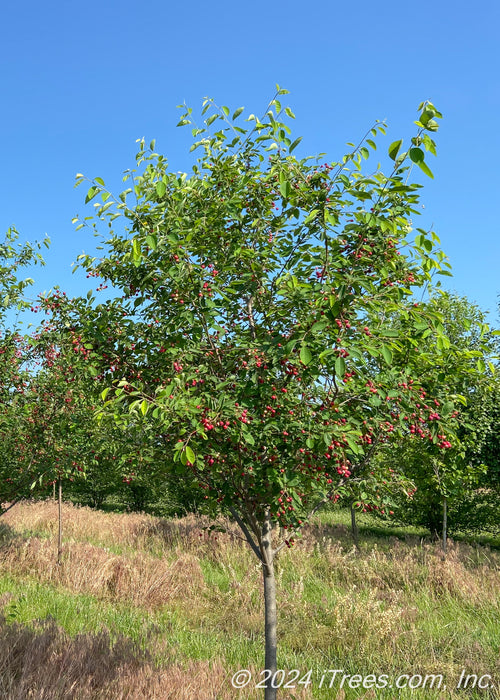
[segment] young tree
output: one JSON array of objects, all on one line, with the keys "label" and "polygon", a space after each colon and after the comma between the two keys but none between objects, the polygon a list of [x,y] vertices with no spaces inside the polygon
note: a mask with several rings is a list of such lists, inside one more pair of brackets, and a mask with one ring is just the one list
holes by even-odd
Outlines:
[{"label": "young tree", "polygon": [[384,453],[382,458],[391,465],[404,464],[404,474],[417,486],[410,502],[401,506],[400,511],[415,524],[425,525],[435,535],[442,532],[444,549],[446,545],[448,521],[452,529],[457,529],[456,508],[465,498],[470,499],[483,479],[486,467],[482,459],[482,450],[491,429],[489,417],[495,383],[495,350],[494,333],[485,322],[485,313],[465,298],[439,291],[424,306],[439,320],[433,332],[423,326],[414,372],[427,394],[433,395],[437,384],[446,391],[447,401],[436,409],[443,423],[450,421],[456,425],[455,436],[449,449],[442,451],[424,445],[414,437],[419,428],[414,416],[409,416],[409,432],[400,443]]},{"label": "young tree", "polygon": [[482,421],[480,434],[482,438],[481,443],[475,447],[473,457],[476,463],[484,465],[486,472],[480,476],[477,489],[465,499],[458,503],[452,515],[452,527],[457,530],[472,532],[489,532],[497,535],[500,534],[500,456],[499,452],[500,438],[500,384],[497,368],[497,373],[491,386],[479,396],[475,405],[476,411],[472,413],[473,424]]},{"label": "young tree", "polygon": [[[20,417],[17,397],[28,378],[26,370],[26,362],[28,358],[28,348],[21,334],[18,315],[30,304],[25,296],[26,290],[34,281],[30,278],[20,279],[21,269],[37,264],[44,264],[40,252],[41,244],[19,243],[19,233],[12,227],[6,233],[0,244],[0,436],[2,440],[2,450],[0,456],[0,515],[13,505],[29,491],[31,472],[19,468],[16,456],[20,446],[15,437]],[[47,238],[43,243],[47,246],[49,242]]]},{"label": "young tree", "polygon": [[[11,390],[9,400],[9,411],[10,419],[4,439],[8,449],[2,452],[2,465],[9,475],[9,482],[15,489],[17,499],[43,491],[50,485],[58,486],[59,512],[58,563],[62,558],[62,484],[65,479],[71,480],[84,469],[76,460],[88,446],[87,435],[91,422],[95,422],[92,408],[89,404],[89,395],[81,388],[86,379],[83,373],[78,373],[78,385],[72,363],[68,359],[63,342],[54,343],[54,332],[44,329],[39,333],[24,337],[18,345],[23,350],[17,352],[24,362],[22,375]],[[59,340],[63,334],[57,333]]]},{"label": "young tree", "polygon": [[[281,548],[293,545],[302,525],[322,504],[337,497],[348,480],[356,479],[380,442],[408,429],[403,416],[412,411],[422,417],[422,439],[446,451],[449,441],[410,370],[420,323],[432,326],[434,319],[422,305],[408,303],[413,289],[429,284],[433,272],[448,267],[443,254],[436,250],[436,234],[412,230],[410,218],[416,214],[419,186],[408,180],[410,162],[430,174],[424,153],[435,153],[433,133],[441,116],[431,103],[421,104],[416,134],[404,154],[401,140],[391,144],[392,173],[385,175],[378,168],[365,174],[362,167],[384,126],[377,122],[362,142],[338,162],[324,163],[294,155],[299,139],[292,140],[287,122],[294,114],[279,102],[285,91],[280,88],[261,119],[253,115],[241,123],[242,107],[233,113],[207,99],[203,105],[204,124],[197,126],[188,108],[178,124],[191,126],[199,156],[190,174],[170,172],[166,159],[140,140],[137,169],[126,174],[131,186],[115,200],[100,177],[92,181],[86,200],[95,201],[96,219],[82,221],[99,231],[99,220],[110,223],[111,233],[103,236],[104,257],[80,259],[88,275],[100,277],[117,291],[114,299],[80,319],[82,337],[92,338],[98,366],[108,382],[105,408],[124,428],[142,421],[159,470],[174,467],[178,477],[203,489],[209,512],[230,512],[262,566],[265,606],[265,663],[268,700],[277,696],[272,684],[276,670],[277,628],[274,561]],[[408,328],[402,334],[390,320],[403,306]],[[407,368],[393,364],[394,356],[405,353]]]},{"label": "young tree", "polygon": [[443,546],[446,547],[446,520],[452,529],[459,529],[460,525],[456,517],[457,507],[465,498],[470,499],[482,481],[487,468],[482,458],[483,449],[491,429],[490,415],[494,400],[496,380],[495,357],[495,334],[485,322],[485,314],[467,299],[456,295],[440,292],[429,300],[425,306],[439,319],[437,340],[427,331],[421,343],[417,370],[421,382],[432,395],[436,382],[445,387],[448,397],[454,400],[461,412],[451,411],[448,402],[438,409],[444,418],[458,423],[453,446],[444,453],[423,449],[419,442],[406,440],[386,458],[391,462],[400,461],[404,462],[406,475],[415,482],[417,489],[413,496],[410,508],[403,506],[416,523],[426,525],[434,535],[443,532]]},{"label": "young tree", "polygon": [[[85,340],[79,332],[77,319],[84,317],[91,323],[96,312],[88,305],[94,301],[91,292],[85,300],[67,298],[65,294],[57,290],[49,294],[39,295],[39,302],[33,307],[34,311],[45,315],[36,332],[26,339],[31,348],[31,370],[22,392],[28,416],[27,423],[19,423],[18,429],[24,436],[17,440],[24,447],[22,452],[38,465],[40,486],[65,481],[65,493],[94,506],[101,506],[108,495],[121,496],[138,509],[145,504],[148,494],[139,468],[142,461],[150,461],[148,445],[144,443],[142,431],[129,424],[126,434],[117,427],[114,420],[98,420],[95,412],[105,385],[105,375],[99,370],[99,358],[93,345]],[[106,366],[108,355],[100,359],[101,369]],[[108,335],[111,342],[113,329],[109,327]]]}]

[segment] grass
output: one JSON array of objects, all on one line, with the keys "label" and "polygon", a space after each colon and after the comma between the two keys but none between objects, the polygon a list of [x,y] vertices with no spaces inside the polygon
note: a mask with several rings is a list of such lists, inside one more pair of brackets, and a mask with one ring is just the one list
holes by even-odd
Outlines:
[{"label": "grass", "polygon": [[[356,511],[356,520],[360,533],[368,537],[377,537],[385,540],[389,537],[396,537],[407,541],[411,538],[418,540],[429,538],[429,532],[426,528],[408,525],[400,525],[389,519],[384,520],[370,513],[364,513]],[[325,525],[331,525],[337,528],[345,534],[351,529],[351,517],[349,509],[331,509],[318,512],[317,521]],[[490,533],[484,533],[472,535],[469,533],[460,532],[452,534],[454,540],[475,546],[479,544],[500,550],[500,536]]]},{"label": "grass", "polygon": [[[65,544],[61,565],[56,562],[57,511],[54,502],[20,504],[3,516],[0,531],[0,598],[3,610],[0,626],[0,697],[10,700],[25,698],[62,699],[180,698],[202,700],[259,698],[263,691],[232,689],[230,677],[239,668],[251,669],[256,679],[263,662],[261,573],[256,560],[228,522],[228,533],[206,533],[203,520],[194,516],[168,521],[139,514],[104,513],[65,504]],[[359,550],[354,547],[348,531],[349,514],[327,513],[311,525],[294,551],[284,551],[278,562],[279,666],[284,669],[313,670],[310,686],[283,691],[280,698],[403,698],[499,698],[498,688],[455,690],[461,673],[493,676],[500,684],[500,554],[490,548],[453,542],[444,561],[438,546],[423,540],[417,531],[382,537],[377,524],[360,522]],[[323,670],[339,668],[350,674],[444,674],[447,690],[413,690],[341,688],[339,678],[329,690],[330,674],[319,688]]]}]

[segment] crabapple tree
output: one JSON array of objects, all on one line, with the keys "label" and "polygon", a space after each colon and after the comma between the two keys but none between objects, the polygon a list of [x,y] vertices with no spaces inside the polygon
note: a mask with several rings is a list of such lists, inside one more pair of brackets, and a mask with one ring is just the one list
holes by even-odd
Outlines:
[{"label": "crabapple tree", "polygon": [[[448,450],[439,450],[432,446],[424,446],[418,438],[421,429],[413,412],[407,416],[409,430],[400,443],[386,450],[381,457],[387,464],[404,464],[404,474],[414,482],[411,501],[406,504],[400,500],[400,513],[415,524],[425,525],[434,534],[443,531],[443,544],[446,548],[446,516],[450,507],[450,526],[457,528],[457,509],[462,501],[471,499],[476,488],[483,483],[487,467],[482,455],[493,425],[489,414],[495,403],[496,371],[495,363],[496,353],[495,337],[498,331],[492,331],[485,321],[485,314],[467,299],[437,289],[433,295],[423,306],[436,320],[433,328],[420,324],[419,351],[415,358],[415,375],[419,377],[423,399],[428,403],[427,396],[435,395],[438,387],[446,392],[446,401],[442,404],[432,401],[433,413],[438,415],[442,425],[451,424],[453,437]],[[394,318],[394,323],[403,329],[404,319]]]},{"label": "crabapple tree", "polygon": [[[27,346],[22,336],[19,322],[20,312],[29,305],[25,292],[34,281],[30,278],[21,279],[20,272],[23,268],[44,263],[40,253],[41,244],[20,243],[18,232],[12,227],[6,233],[0,244],[0,436],[2,440],[2,451],[0,455],[0,513],[10,506],[16,503],[29,488],[31,476],[25,471],[16,468],[15,463],[19,445],[14,437],[19,421],[18,407],[16,397],[27,378],[26,372]],[[49,240],[45,239],[44,244],[48,246]]]},{"label": "crabapple tree", "polygon": [[[430,176],[425,154],[435,154],[434,133],[441,115],[430,102],[420,105],[416,129],[405,152],[400,139],[389,146],[389,175],[372,166],[365,172],[366,162],[385,126],[377,121],[358,145],[336,162],[295,156],[300,140],[291,136],[292,111],[280,103],[286,91],[279,89],[262,117],[242,117],[243,107],[233,111],[205,100],[199,125],[186,107],[178,125],[191,128],[198,157],[189,174],[170,171],[166,158],[155,152],[155,143],[140,141],[136,168],[126,172],[129,187],[115,199],[100,177],[91,181],[85,200],[94,202],[95,216],[77,222],[100,233],[100,222],[110,224],[102,235],[103,257],[81,257],[80,264],[116,294],[87,325],[81,317],[82,335],[96,345],[108,385],[103,411],[112,414],[123,428],[141,421],[155,456],[155,469],[174,469],[179,478],[200,488],[210,513],[230,512],[262,566],[265,607],[265,666],[271,678],[276,669],[276,597],[274,562],[280,549],[292,546],[309,516],[361,474],[378,446],[409,430],[405,416],[415,413],[425,443],[445,452],[451,441],[440,426],[440,417],[422,399],[422,388],[411,372],[421,323],[431,328],[434,320],[425,307],[412,302],[413,290],[429,285],[434,273],[447,270],[435,233],[412,229],[411,219],[416,213],[419,186],[408,177],[411,163]],[[407,321],[404,333],[392,323],[392,314],[401,311]],[[274,698],[277,690],[268,683],[265,698]],[[435,400],[443,400],[437,384]],[[109,339],[109,327],[118,329]],[[405,364],[394,361],[403,355]]]},{"label": "crabapple tree", "polygon": [[[35,332],[29,338],[32,357],[31,371],[27,385],[30,425],[23,427],[27,439],[18,440],[32,456],[34,449],[40,467],[45,463],[47,468],[39,468],[41,487],[63,480],[65,484],[65,493],[78,502],[96,507],[101,505],[108,496],[120,497],[137,509],[143,509],[152,491],[150,487],[152,475],[140,469],[141,462],[151,461],[139,425],[136,430],[130,423],[126,433],[117,426],[115,421],[102,416],[97,420],[96,409],[106,382],[105,374],[108,358],[107,353],[99,354],[99,344],[86,342],[79,331],[78,319],[84,317],[87,323],[92,323],[95,317],[102,323],[103,315],[101,307],[95,307],[92,290],[86,298],[71,299],[57,289],[48,294],[41,294],[31,310],[44,316]],[[106,330],[105,341],[110,342],[121,333],[118,327],[111,325]],[[38,431],[34,440],[35,448],[30,447],[36,427]]]}]

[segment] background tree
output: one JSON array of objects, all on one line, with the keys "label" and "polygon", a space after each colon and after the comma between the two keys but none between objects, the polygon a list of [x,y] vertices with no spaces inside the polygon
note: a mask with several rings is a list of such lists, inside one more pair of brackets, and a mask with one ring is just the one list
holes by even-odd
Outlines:
[{"label": "background tree", "polygon": [[484,482],[487,467],[482,459],[483,449],[491,429],[490,415],[494,401],[494,387],[497,380],[493,361],[495,352],[495,335],[485,322],[485,314],[467,299],[448,293],[438,292],[424,305],[438,320],[434,330],[422,325],[419,352],[416,356],[415,372],[426,394],[433,395],[437,383],[446,391],[447,400],[443,405],[436,405],[435,411],[442,420],[459,420],[459,425],[448,451],[437,451],[414,439],[420,428],[415,415],[408,416],[409,431],[400,443],[384,453],[380,458],[392,465],[403,464],[405,476],[414,483],[416,490],[412,489],[410,501],[399,499],[398,515],[406,522],[425,526],[434,534],[443,533],[444,514],[450,530],[455,531],[464,524],[464,517],[458,516],[463,503],[470,500]]},{"label": "background tree", "polygon": [[[410,222],[418,202],[418,186],[408,180],[407,163],[411,161],[430,175],[424,152],[436,152],[431,133],[437,130],[438,111],[429,103],[424,103],[408,152],[401,153],[402,141],[391,144],[392,172],[387,177],[379,169],[364,175],[362,166],[384,125],[375,124],[360,145],[335,164],[294,157],[299,138],[293,141],[286,120],[294,115],[280,104],[280,89],[261,119],[251,115],[245,129],[238,120],[243,110],[218,109],[209,99],[203,104],[204,125],[195,125],[190,108],[185,110],[179,125],[190,125],[200,155],[190,175],[170,172],[165,158],[141,141],[137,158],[138,170],[126,173],[131,186],[115,200],[99,177],[92,181],[86,200],[96,200],[96,220],[84,222],[98,230],[99,219],[111,224],[102,259],[83,257],[81,263],[90,275],[100,277],[117,292],[114,300],[98,307],[90,324],[81,319],[83,338],[90,338],[110,389],[105,391],[106,409],[125,430],[141,421],[150,444],[153,469],[166,470],[173,464],[178,478],[200,487],[209,512],[229,511],[262,565],[265,603],[266,668],[271,681],[276,670],[276,600],[274,559],[283,546],[293,546],[297,532],[320,505],[337,496],[372,456],[375,441],[388,441],[406,428],[405,415],[413,412],[422,418],[422,438],[444,451],[450,445],[416,378],[392,361],[397,353],[411,357],[417,350],[413,338],[422,322],[432,327],[433,318],[424,306],[405,304],[413,289],[429,284],[432,272],[447,266],[430,233],[412,233]],[[409,331],[396,334],[390,317],[405,305]],[[269,681],[265,698],[276,697]],[[436,384],[436,401],[443,398]]]},{"label": "background tree", "polygon": [[[15,438],[26,446],[26,454],[34,455],[31,443],[35,443],[41,487],[61,478],[65,481],[65,495],[78,502],[95,507],[102,507],[108,497],[114,506],[136,510],[156,507],[157,512],[165,509],[166,505],[158,502],[158,489],[152,469],[141,471],[141,463],[152,463],[150,445],[145,440],[142,425],[129,422],[126,432],[117,427],[116,422],[96,415],[96,406],[100,404],[111,357],[97,342],[92,343],[82,337],[82,318],[88,326],[102,319],[103,308],[93,309],[94,298],[90,292],[85,299],[68,299],[65,294],[57,290],[47,295],[42,295],[33,310],[46,315],[36,332],[28,339],[32,350],[32,363],[27,386],[31,394],[26,404],[31,412],[28,425],[18,425],[25,439]],[[112,343],[123,331],[114,324],[106,328],[106,343]],[[175,501],[169,505],[176,506],[172,512],[182,510]]]},{"label": "background tree", "polygon": [[[0,437],[2,441],[2,450],[0,454],[0,514],[13,505],[30,489],[31,477],[28,466],[21,467],[18,463],[17,456],[19,445],[16,439],[16,431],[20,417],[17,398],[28,379],[27,368],[28,348],[21,335],[20,312],[30,304],[26,298],[26,291],[33,282],[31,278],[23,278],[19,275],[23,269],[38,264],[43,264],[43,259],[40,253],[41,244],[20,243],[18,231],[11,227],[6,233],[0,245]],[[50,242],[46,238],[44,243],[47,247]]]}]

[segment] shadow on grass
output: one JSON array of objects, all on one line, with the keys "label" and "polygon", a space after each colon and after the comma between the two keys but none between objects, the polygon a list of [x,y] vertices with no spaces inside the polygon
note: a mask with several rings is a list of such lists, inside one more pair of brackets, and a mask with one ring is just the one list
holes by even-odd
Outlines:
[{"label": "shadow on grass", "polygon": [[[71,638],[52,618],[32,622],[29,627],[14,621],[16,601],[9,593],[0,599],[0,606],[5,611],[0,614],[0,697],[4,700],[25,700],[29,698],[40,700],[155,700],[231,700],[233,690],[228,682],[228,674],[223,665],[223,660],[172,662],[161,668],[154,664],[152,653],[145,651],[130,639],[122,635],[113,637],[105,630],[98,633],[83,633]],[[158,639],[150,639],[153,654],[159,643]]]},{"label": "shadow on grass", "polygon": [[16,531],[5,522],[0,519],[0,546],[7,544],[20,538],[20,533]]},{"label": "shadow on grass", "polygon": [[[81,634],[72,639],[51,619],[34,622],[31,628],[15,622],[9,622],[12,612],[7,605],[5,613],[0,614],[0,696],[5,700],[19,700],[29,697],[37,697],[46,699],[95,698],[123,674],[138,673],[151,659],[129,639],[119,637],[112,643],[109,633],[104,631],[97,634]],[[9,603],[10,595],[6,594],[0,601],[4,605]]]}]

